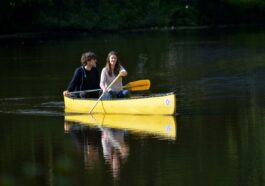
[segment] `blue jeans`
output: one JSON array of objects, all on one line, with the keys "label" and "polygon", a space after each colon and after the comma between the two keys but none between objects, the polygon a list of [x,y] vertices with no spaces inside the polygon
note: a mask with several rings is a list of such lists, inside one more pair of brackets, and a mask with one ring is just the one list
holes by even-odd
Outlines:
[{"label": "blue jeans", "polygon": [[114,91],[112,91],[106,92],[102,98],[102,99],[107,100],[114,98],[126,98],[130,97],[130,92],[127,90],[122,90],[118,92]]}]

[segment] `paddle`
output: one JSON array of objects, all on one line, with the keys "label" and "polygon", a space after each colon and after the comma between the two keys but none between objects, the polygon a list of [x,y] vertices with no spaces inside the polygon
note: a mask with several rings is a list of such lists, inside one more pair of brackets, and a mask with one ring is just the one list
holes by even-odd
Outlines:
[{"label": "paddle", "polygon": [[131,91],[135,91],[148,90],[150,89],[150,80],[146,79],[147,80],[142,80],[134,81],[129,83],[124,86],[122,87]]},{"label": "paddle", "polygon": [[[103,92],[97,101],[89,112],[90,115],[94,109],[97,105],[98,103],[105,94],[107,92]],[[107,90],[111,88],[114,83],[121,77],[121,73],[119,73],[117,77],[112,81],[110,85],[106,88]]]},{"label": "paddle", "polygon": [[[140,80],[127,83],[125,86],[122,87],[125,89],[127,89],[131,91],[136,91],[149,90],[150,88],[150,80],[146,79],[147,80]],[[94,92],[102,90],[100,89],[94,89],[92,90],[88,90],[78,91],[68,92],[71,94],[85,92]]]}]

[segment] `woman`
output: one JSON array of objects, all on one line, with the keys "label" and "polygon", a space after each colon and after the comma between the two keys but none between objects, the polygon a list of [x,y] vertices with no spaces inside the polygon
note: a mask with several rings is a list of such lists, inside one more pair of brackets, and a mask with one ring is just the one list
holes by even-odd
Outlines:
[{"label": "woman", "polygon": [[62,92],[64,96],[70,96],[72,91],[84,91],[82,92],[74,95],[74,97],[91,98],[98,98],[99,94],[99,92],[98,91],[92,92],[85,92],[85,90],[88,90],[99,89],[99,75],[98,71],[96,67],[96,63],[97,59],[95,53],[91,52],[87,52],[82,54],[81,59],[81,63],[82,65],[76,69],[71,81],[66,91]]},{"label": "woman", "polygon": [[120,65],[117,54],[115,51],[111,51],[108,55],[106,61],[106,66],[102,69],[101,76],[100,87],[102,90],[104,94],[103,99],[120,98],[130,97],[129,96],[129,91],[127,90],[123,90],[122,79],[122,78],[119,78],[112,86],[108,91],[107,88],[111,83],[118,75],[120,72],[121,76],[122,77],[128,76],[127,75],[127,71]]}]

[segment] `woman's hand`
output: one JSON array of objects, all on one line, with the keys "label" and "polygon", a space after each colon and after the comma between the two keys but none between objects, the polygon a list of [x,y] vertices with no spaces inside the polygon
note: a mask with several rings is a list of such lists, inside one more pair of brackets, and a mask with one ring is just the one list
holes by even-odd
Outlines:
[{"label": "woman's hand", "polygon": [[107,87],[107,86],[102,83],[100,83],[100,88],[102,89],[103,93],[108,92]]},{"label": "woman's hand", "polygon": [[127,76],[127,71],[126,70],[122,70],[118,73],[123,77]]},{"label": "woman's hand", "polygon": [[105,87],[102,89],[103,93],[108,92],[106,88]]}]

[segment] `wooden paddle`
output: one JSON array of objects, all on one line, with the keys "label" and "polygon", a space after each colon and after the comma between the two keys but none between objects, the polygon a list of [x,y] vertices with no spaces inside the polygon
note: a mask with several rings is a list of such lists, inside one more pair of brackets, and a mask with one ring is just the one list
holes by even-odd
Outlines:
[{"label": "wooden paddle", "polygon": [[[149,90],[150,88],[150,80],[146,79],[147,80],[140,80],[127,83],[125,86],[122,87],[125,89],[127,89],[131,91],[136,91]],[[102,90],[100,89],[94,89],[92,90],[88,90],[78,91],[68,92],[71,94],[85,92],[94,92]]]},{"label": "wooden paddle", "polygon": [[[99,97],[97,101],[89,112],[90,115],[94,109],[97,105],[98,103],[105,94],[107,92],[103,92],[100,97]],[[121,77],[121,73],[119,73],[117,77],[112,81],[110,85],[106,88],[107,90],[111,88],[114,83]]]}]

